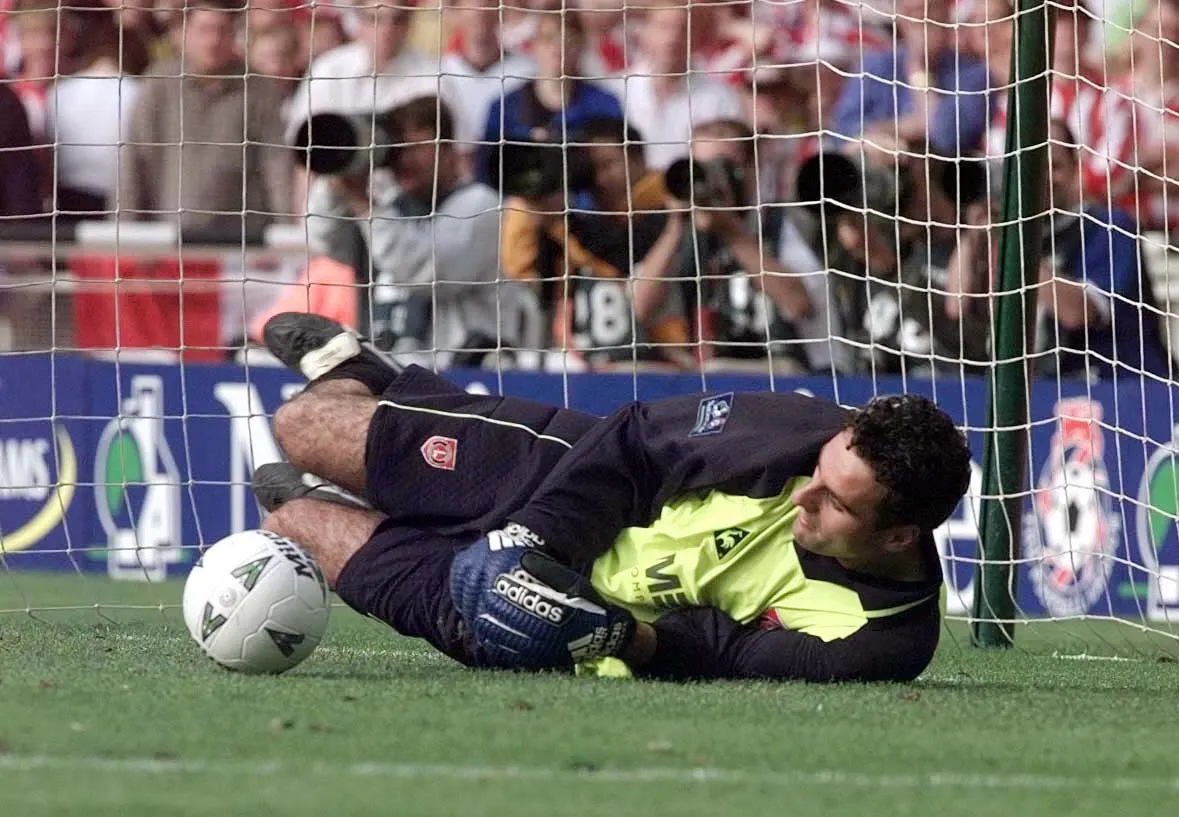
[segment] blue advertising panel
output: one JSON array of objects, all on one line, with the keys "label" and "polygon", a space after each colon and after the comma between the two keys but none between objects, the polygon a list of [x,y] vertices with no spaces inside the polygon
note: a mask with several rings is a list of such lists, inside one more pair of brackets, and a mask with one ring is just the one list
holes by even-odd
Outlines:
[{"label": "blue advertising panel", "polygon": [[11,354],[0,359],[0,550],[8,567],[19,566],[68,569],[82,558],[90,512],[86,458],[92,447],[83,419],[89,407],[89,364],[77,358]]},{"label": "blue advertising panel", "polygon": [[[103,571],[116,578],[151,580],[184,575],[202,546],[259,523],[259,512],[248,488],[253,467],[282,457],[269,423],[275,409],[302,387],[297,378],[278,368],[227,366],[148,366],[36,355],[0,358],[0,551],[8,568]],[[1107,614],[1162,620],[1179,617],[1179,475],[1173,450],[1179,391],[1162,384],[1064,384],[1036,383],[1030,408],[1029,484],[1022,518],[1013,521],[1023,532],[1018,601],[1024,616]],[[976,459],[970,496],[937,535],[949,584],[948,611],[962,615],[972,607],[984,428],[988,427],[987,385],[980,379],[923,381],[880,378],[779,378],[710,375],[494,373],[463,370],[448,375],[468,390],[509,394],[604,414],[626,402],[700,391],[801,390],[849,405],[861,404],[877,394],[913,391],[929,395],[967,429]]]}]

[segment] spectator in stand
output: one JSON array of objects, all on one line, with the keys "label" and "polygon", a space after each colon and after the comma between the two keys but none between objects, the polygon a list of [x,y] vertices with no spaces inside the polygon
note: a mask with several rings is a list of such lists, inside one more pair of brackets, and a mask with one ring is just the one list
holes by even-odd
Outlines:
[{"label": "spectator in stand", "polygon": [[56,165],[54,176],[57,184],[55,211],[67,218],[89,217],[101,218],[114,203],[112,199],[118,184],[119,145],[128,138],[128,127],[139,87],[138,75],[146,69],[148,57],[147,46],[135,33],[124,29],[116,12],[104,4],[96,2],[83,9],[83,0],[71,0],[75,5],[68,11],[78,21],[78,71],[56,83],[49,98],[48,135],[54,146]]},{"label": "spectator in stand", "polygon": [[[1055,52],[1053,57],[1051,116],[1067,123],[1081,146],[1083,194],[1092,202],[1125,203],[1127,195],[1133,196],[1135,152],[1133,103],[1127,94],[1110,87],[1112,78],[1106,76],[1103,61],[1093,59],[1093,32],[1096,24],[1086,7],[1077,0],[1063,0],[1056,11]],[[1006,150],[1007,106],[1010,77],[1013,12],[1011,0],[990,0],[981,4],[978,13],[984,15],[986,42],[993,85],[995,114],[988,136],[988,156],[998,165]]]},{"label": "spectator in stand", "polygon": [[[563,13],[567,17],[576,16],[585,34],[585,43],[578,72],[579,76],[592,79],[620,96],[621,76],[626,72],[628,52],[633,59],[635,52],[632,35],[643,5],[649,4],[650,0],[638,0],[629,3],[625,0],[503,0],[499,5],[502,12],[500,37],[505,54],[532,58],[533,42],[538,24],[545,14]],[[452,48],[458,39],[456,35],[451,41]]]},{"label": "spectator in stand", "polygon": [[833,126],[837,135],[854,140],[864,137],[876,141],[898,143],[897,147],[953,157],[973,154],[983,149],[991,109],[988,100],[990,81],[984,61],[958,50],[948,0],[897,0],[896,28],[900,39],[900,47],[865,54],[861,72],[848,79],[835,108]]},{"label": "spectator in stand", "polygon": [[5,82],[0,82],[0,223],[9,218],[35,215],[43,212],[40,194],[39,166],[34,153],[33,141],[24,107],[15,92]]},{"label": "spectator in stand", "polygon": [[[499,198],[490,188],[464,178],[455,153],[453,123],[448,107],[435,96],[412,100],[387,113],[388,126],[400,146],[390,157],[391,186],[374,185],[367,177],[315,177],[311,187],[312,212],[349,227],[362,243],[360,256],[353,254],[353,288],[362,300],[349,324],[370,336],[382,348],[404,356],[399,359],[432,367],[478,364],[486,353],[516,340],[509,322],[514,311],[498,281]],[[290,299],[277,304],[255,323],[255,338],[269,315],[289,309],[317,311],[303,285],[291,288]],[[342,228],[328,239],[337,248],[344,248],[349,233]],[[331,293],[312,292],[314,298]]]},{"label": "spectator in stand", "polygon": [[846,77],[858,73],[863,53],[885,48],[892,42],[891,22],[885,27],[886,18],[867,5],[851,6],[841,0],[808,0],[784,4],[754,0],[748,16],[734,17],[728,28],[727,44],[717,57],[735,65],[743,53],[747,65],[731,75],[743,85],[749,122],[760,136],[758,147],[762,201],[777,202],[794,199],[794,181],[800,165],[822,149],[822,132],[831,128],[831,114]]},{"label": "spectator in stand", "polygon": [[[1161,330],[1161,318],[1133,220],[1128,213],[1085,200],[1081,182],[1083,178],[1082,156],[1066,123],[1054,119],[1050,131],[1050,187],[1051,225],[1045,236],[1044,253],[1039,275],[1035,365],[1038,374],[1103,380],[1147,377],[1173,378]],[[957,268],[948,280],[947,313],[984,313],[991,283],[997,275],[996,248],[983,228],[964,232],[958,251]]]},{"label": "spectator in stand", "polygon": [[19,69],[19,46],[16,40],[16,35],[11,22],[11,12],[17,0],[0,0],[0,77],[7,77],[16,73]]},{"label": "spectator in stand", "polygon": [[302,38],[301,53],[307,60],[312,62],[324,54],[347,43],[349,39],[340,14],[336,8],[329,6],[324,7],[316,6],[307,13],[307,24],[302,30]]},{"label": "spectator in stand", "polygon": [[[294,38],[293,50],[299,69],[298,77],[302,75],[310,62],[323,53],[345,43],[347,39],[342,29],[338,10],[331,5],[318,6],[302,0],[252,0],[240,36],[240,49],[250,55],[255,49],[254,40],[265,38],[271,47],[281,43],[284,53],[287,48],[286,38]],[[280,39],[274,36],[281,31],[286,35]],[[290,58],[283,56],[282,61],[287,62]],[[409,1],[400,5],[411,5]]]},{"label": "spectator in stand", "polygon": [[1169,380],[1170,362],[1162,338],[1159,311],[1133,219],[1126,213],[1086,199],[1081,183],[1084,175],[1081,152],[1066,122],[1055,120],[1051,127],[1050,178],[1052,227],[1041,268],[1038,302],[1041,315],[1037,336],[1037,352],[1047,353],[1038,360],[1038,368],[1057,371],[1060,375],[1096,379],[1137,378],[1144,373]]},{"label": "spectator in stand", "polygon": [[505,53],[500,39],[499,0],[456,0],[456,5],[444,8],[443,15],[451,27],[451,46],[439,62],[441,88],[455,114],[456,136],[463,153],[474,153],[476,145],[486,132],[489,112],[494,104],[501,104],[504,96],[528,81],[535,73],[534,61],[527,57]]},{"label": "spectator in stand", "polygon": [[1119,92],[1133,97],[1134,132],[1137,137],[1137,171],[1134,182],[1136,196],[1128,196],[1122,204],[1136,214],[1142,230],[1167,230],[1170,236],[1168,242],[1175,245],[1179,227],[1179,4],[1174,0],[1153,0],[1133,35],[1133,71],[1118,84]]},{"label": "spectator in stand", "polygon": [[651,169],[664,170],[677,159],[687,156],[693,128],[698,124],[723,119],[736,119],[742,116],[742,103],[737,93],[723,83],[696,71],[691,61],[691,44],[688,34],[688,11],[682,8],[657,7],[646,11],[640,34],[641,60],[636,63],[626,79],[624,99],[627,119],[646,137],[646,159]]},{"label": "spectator in stand", "polygon": [[256,235],[277,216],[292,212],[290,151],[282,146],[281,91],[271,78],[247,75],[235,47],[235,24],[242,0],[191,0],[180,16],[173,19],[173,25],[183,27],[184,60],[154,66],[144,78],[131,117],[119,167],[119,212],[124,217],[136,219],[175,219],[182,229],[209,230],[230,237]]},{"label": "spectator in stand", "polygon": [[[625,74],[629,60],[633,61],[638,47],[635,39],[637,14],[634,9],[637,3],[629,3],[625,0],[571,0],[572,11],[578,16],[586,36],[586,47],[581,65],[582,75],[612,84],[616,77],[621,90],[621,77]],[[627,13],[628,5],[632,11]]]},{"label": "spectator in stand", "polygon": [[[365,114],[388,111],[411,99],[438,93],[437,63],[407,46],[411,23],[411,11],[406,3],[399,6],[377,5],[355,9],[350,19],[354,22],[355,40],[331,49],[314,59],[286,109],[286,142],[290,144],[299,126],[317,113]],[[300,214],[304,211],[308,180],[305,168],[299,167],[295,173],[295,197]]]},{"label": "spectator in stand", "polygon": [[242,26],[240,44],[243,51],[248,50],[248,40],[260,33],[281,28],[289,29],[297,26],[301,23],[299,11],[300,0],[250,0],[245,17],[245,25]]},{"label": "spectator in stand", "polygon": [[504,141],[551,141],[564,142],[588,120],[600,118],[622,118],[622,108],[617,98],[602,88],[577,77],[585,39],[579,18],[572,15],[539,13],[533,47],[536,64],[536,78],[491,105],[485,125],[479,168],[483,178],[490,178],[491,164],[498,154],[494,147]]},{"label": "spectator in stand", "polygon": [[[702,184],[708,190],[704,198],[693,201],[670,199],[671,210],[689,214],[694,228],[684,229],[676,257],[665,265],[643,264],[641,281],[636,283],[635,310],[639,312],[666,294],[672,281],[685,281],[701,316],[699,331],[706,362],[710,368],[789,372],[803,371],[811,367],[810,354],[810,322],[826,313],[821,263],[812,254],[797,267],[799,234],[787,223],[782,210],[766,210],[756,205],[756,174],[752,132],[739,120],[718,120],[695,127],[691,148],[697,194]],[[831,329],[825,319],[821,323],[822,337]]]},{"label": "spectator in stand", "polygon": [[563,7],[563,0],[503,0],[501,7],[501,40],[505,54],[531,56],[533,43],[539,22],[542,18],[541,12],[560,14]]},{"label": "spectator in stand", "polygon": [[132,37],[138,40],[147,53],[149,65],[176,56],[172,49],[167,35],[168,29],[169,12],[160,7],[176,0],[102,0],[103,4],[110,8],[116,14],[124,37]]},{"label": "spectator in stand", "polygon": [[562,352],[562,366],[572,359],[597,370],[620,366],[695,367],[694,357],[686,350],[691,338],[683,298],[678,285],[643,296],[638,293],[645,279],[662,279],[666,267],[675,260],[682,238],[682,215],[662,212],[666,197],[662,172],[649,173],[644,161],[641,135],[618,118],[602,118],[584,123],[576,137],[593,172],[590,188],[596,212],[571,212],[567,217],[546,201],[524,202],[526,208],[543,213],[537,216],[515,209],[505,209],[502,248],[502,266],[507,277],[536,284],[552,317],[552,347]]},{"label": "spectator in stand", "polygon": [[280,88],[285,99],[289,100],[295,92],[305,70],[306,52],[301,50],[302,41],[299,29],[293,25],[261,29],[249,37],[249,48],[247,54],[247,67],[250,72],[271,78]]},{"label": "spectator in stand", "polygon": [[70,74],[74,68],[78,31],[78,17],[71,12],[62,9],[58,0],[17,0],[12,12],[11,23],[15,31],[20,53],[20,67],[12,87],[24,104],[29,124],[35,143],[44,145],[48,124],[48,100],[50,88],[58,77]]},{"label": "spectator in stand", "polygon": [[359,114],[386,111],[425,94],[437,94],[437,63],[406,46],[411,24],[411,11],[406,3],[396,5],[368,5],[354,10],[355,39],[321,55],[310,64],[307,76],[299,87],[289,113],[288,132],[292,132],[310,116],[322,112]]},{"label": "spectator in stand", "polygon": [[138,32],[153,30],[158,34],[162,31],[156,28],[155,17],[155,10],[156,0],[102,0],[102,3],[112,10],[116,15],[120,24],[123,28]]}]

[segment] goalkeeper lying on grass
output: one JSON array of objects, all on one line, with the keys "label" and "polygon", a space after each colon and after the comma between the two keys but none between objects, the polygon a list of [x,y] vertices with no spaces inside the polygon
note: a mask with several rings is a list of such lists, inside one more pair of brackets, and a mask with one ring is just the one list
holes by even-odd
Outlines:
[{"label": "goalkeeper lying on grass", "polygon": [[709,394],[630,404],[604,419],[515,398],[471,395],[419,367],[401,368],[339,325],[316,316],[286,312],[266,324],[269,350],[312,383],[275,415],[276,434],[291,463],[263,466],[255,472],[255,494],[270,514],[264,527],[298,541],[315,556],[334,591],[348,604],[470,666],[569,670],[675,679],[752,677],[820,681],[913,679],[927,666],[938,643],[942,576],[931,532],[951,514],[967,489],[970,455],[963,436],[934,404],[917,396],[879,398],[855,413],[818,398],[772,393]]}]

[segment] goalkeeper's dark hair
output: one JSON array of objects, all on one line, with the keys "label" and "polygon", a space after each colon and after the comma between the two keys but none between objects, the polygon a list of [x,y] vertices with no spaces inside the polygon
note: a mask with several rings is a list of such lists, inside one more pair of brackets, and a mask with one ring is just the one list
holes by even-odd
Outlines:
[{"label": "goalkeeper's dark hair", "polygon": [[923,531],[932,531],[952,514],[969,487],[971,454],[965,438],[948,415],[929,399],[918,395],[877,397],[850,418],[847,425],[851,432],[850,447],[871,467],[886,493],[879,506],[877,523],[880,528],[914,524]]}]

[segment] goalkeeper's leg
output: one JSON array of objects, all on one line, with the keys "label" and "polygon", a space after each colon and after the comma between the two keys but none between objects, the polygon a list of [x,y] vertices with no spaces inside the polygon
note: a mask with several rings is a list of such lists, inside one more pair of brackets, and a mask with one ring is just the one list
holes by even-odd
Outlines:
[{"label": "goalkeeper's leg", "polygon": [[313,495],[292,499],[266,518],[263,526],[300,544],[315,558],[330,588],[347,604],[361,614],[381,620],[403,635],[421,638],[445,654],[468,666],[476,663],[463,622],[452,602],[448,587],[450,565],[454,557],[454,541],[428,531],[399,526],[380,513],[316,499]]},{"label": "goalkeeper's leg", "polygon": [[329,585],[346,604],[362,614],[381,620],[403,635],[421,638],[445,654],[465,665],[533,670],[572,669],[574,662],[616,655],[628,645],[636,625],[630,614],[600,597],[585,578],[543,554],[527,548],[489,549],[486,536],[473,542],[399,524],[376,512],[314,498],[315,492],[289,501],[265,519],[264,527],[298,542],[315,557]]},{"label": "goalkeeper's leg", "polygon": [[376,397],[388,388],[402,371],[401,367],[362,338],[335,321],[310,313],[281,313],[268,320],[263,332],[268,349],[289,368],[304,375],[310,381],[304,392],[280,408],[275,416],[276,438],[293,465],[301,471],[314,474],[358,495],[364,494],[366,484],[364,458],[370,423],[377,406]]},{"label": "goalkeeper's leg", "polygon": [[432,526],[443,533],[477,535],[501,526],[508,515],[524,503],[564,453],[598,420],[589,415],[517,398],[470,394],[419,366],[397,367],[339,324],[318,316],[287,312],[270,320],[264,332],[270,351],[294,369],[314,378],[306,390],[278,410],[275,419],[276,438],[293,465],[367,499],[373,507],[403,523]]}]

